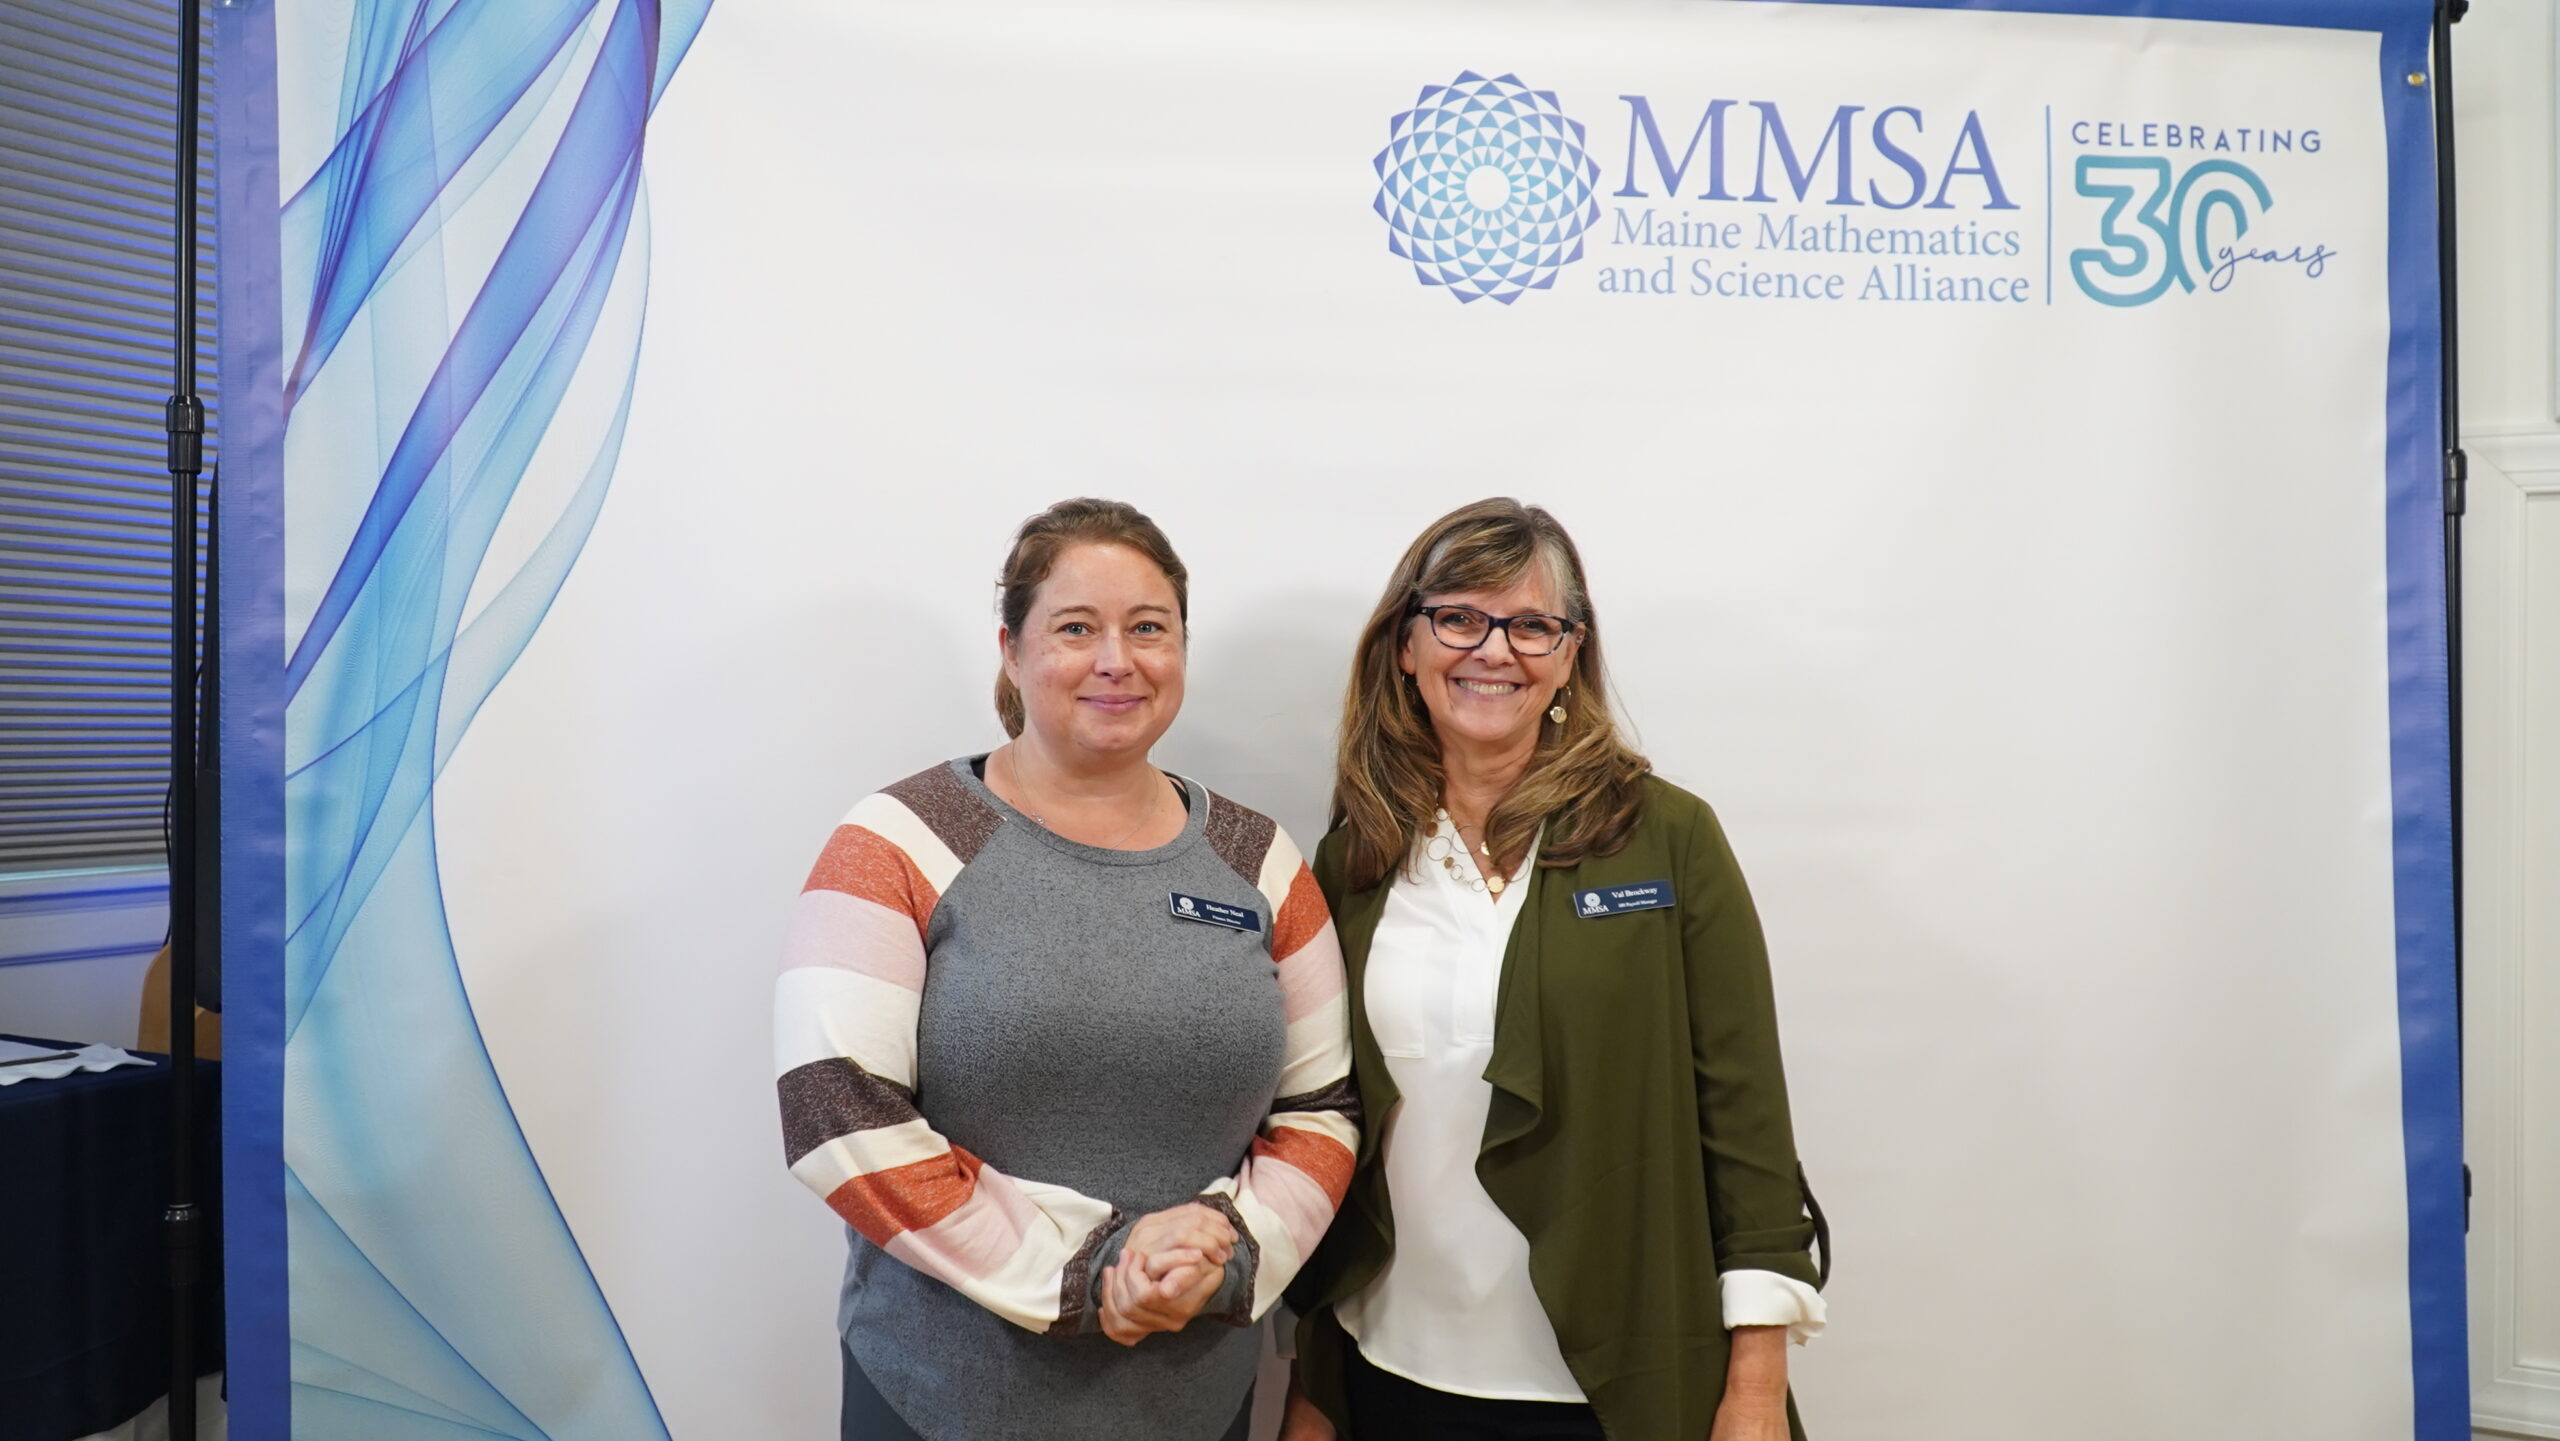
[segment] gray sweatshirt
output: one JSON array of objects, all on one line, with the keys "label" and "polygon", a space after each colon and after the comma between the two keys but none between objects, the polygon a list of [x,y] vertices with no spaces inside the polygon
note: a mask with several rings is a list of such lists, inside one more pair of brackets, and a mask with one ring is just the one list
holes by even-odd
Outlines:
[{"label": "gray sweatshirt", "polygon": [[[1222,1433],[1250,1387],[1259,1349],[1254,1324],[1312,1248],[1347,1182],[1356,1135],[1338,944],[1296,847],[1266,818],[1184,781],[1188,821],[1175,841],[1148,851],[1116,851],[1069,842],[1006,805],[960,759],[865,798],[837,829],[802,895],[777,999],[777,1041],[786,1149],[795,1172],[848,1220],[851,1250],[838,1314],[846,1346],[873,1386],[926,1441],[1019,1437],[1208,1440]],[[1226,1214],[1240,1237],[1222,1292],[1190,1327],[1124,1348],[1099,1334],[1095,1283],[1138,1216],[1197,1198]]]}]

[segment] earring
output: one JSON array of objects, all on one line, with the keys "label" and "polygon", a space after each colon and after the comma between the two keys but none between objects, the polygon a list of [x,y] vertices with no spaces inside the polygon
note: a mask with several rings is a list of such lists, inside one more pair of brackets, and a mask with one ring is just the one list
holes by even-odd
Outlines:
[{"label": "earring", "polygon": [[1563,702],[1565,697],[1569,695],[1569,687],[1559,691],[1555,702],[1548,711],[1547,715],[1551,722],[1561,726],[1567,721],[1568,713]]}]

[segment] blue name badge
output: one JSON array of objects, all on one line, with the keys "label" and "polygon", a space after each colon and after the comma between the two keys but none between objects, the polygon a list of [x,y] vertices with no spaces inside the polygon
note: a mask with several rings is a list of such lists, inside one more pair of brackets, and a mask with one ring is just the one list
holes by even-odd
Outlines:
[{"label": "blue name badge", "polygon": [[1176,919],[1199,922],[1251,933],[1261,933],[1262,919],[1257,910],[1222,903],[1180,893],[1169,893],[1169,913]]},{"label": "blue name badge", "polygon": [[1666,879],[1577,891],[1572,894],[1577,917],[1588,919],[1673,906],[1675,897],[1671,883]]}]

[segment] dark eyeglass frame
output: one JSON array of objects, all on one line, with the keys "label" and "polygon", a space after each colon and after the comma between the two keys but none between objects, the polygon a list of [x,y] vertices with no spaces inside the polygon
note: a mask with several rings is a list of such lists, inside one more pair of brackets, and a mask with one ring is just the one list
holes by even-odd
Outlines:
[{"label": "dark eyeglass frame", "polygon": [[[1506,616],[1495,616],[1471,606],[1448,604],[1434,605],[1416,601],[1408,607],[1407,617],[1424,617],[1432,637],[1445,647],[1462,651],[1473,651],[1482,647],[1497,629],[1505,633],[1507,642],[1515,654],[1535,658],[1555,654],[1581,629],[1581,623],[1565,617],[1535,612]],[[1463,612],[1480,617],[1487,623],[1484,634],[1471,644],[1461,644],[1448,640],[1439,630],[1439,613],[1448,611]],[[1549,621],[1559,627],[1555,644],[1544,650],[1532,650],[1522,646],[1511,630],[1513,623],[1525,620]]]}]

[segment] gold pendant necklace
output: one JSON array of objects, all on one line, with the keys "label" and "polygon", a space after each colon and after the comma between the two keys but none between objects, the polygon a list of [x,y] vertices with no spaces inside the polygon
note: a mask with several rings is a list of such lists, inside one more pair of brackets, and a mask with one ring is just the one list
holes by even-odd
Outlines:
[{"label": "gold pendant necklace", "polygon": [[1438,862],[1454,880],[1470,891],[1499,897],[1508,884],[1507,878],[1490,870],[1490,851],[1486,842],[1479,840],[1475,850],[1487,859],[1487,864],[1476,868],[1472,875],[1459,866],[1457,856],[1464,843],[1463,832],[1444,808],[1435,813],[1435,819],[1448,825],[1450,834],[1456,837],[1456,844],[1450,844],[1450,836],[1436,832],[1426,843],[1426,856]]}]

